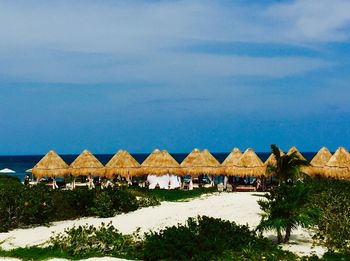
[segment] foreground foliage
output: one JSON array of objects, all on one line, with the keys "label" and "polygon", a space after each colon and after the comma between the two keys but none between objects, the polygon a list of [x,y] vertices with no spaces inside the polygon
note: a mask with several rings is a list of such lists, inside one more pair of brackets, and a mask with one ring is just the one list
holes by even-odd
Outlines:
[{"label": "foreground foliage", "polygon": [[338,180],[321,179],[310,182],[311,194],[310,203],[310,207],[318,207],[321,211],[321,215],[318,223],[317,224],[317,232],[315,236],[316,242],[325,245],[330,251],[334,251],[346,253],[350,256],[350,181]]},{"label": "foreground foliage", "polygon": [[265,238],[260,237],[246,226],[240,226],[232,222],[203,216],[197,219],[189,218],[186,225],[180,225],[167,228],[158,232],[146,233],[142,251],[142,257],[146,260],[259,260],[263,259],[272,260],[293,260],[297,257],[289,252],[281,250],[275,243]]},{"label": "foreground foliage", "polygon": [[[277,162],[268,166],[267,171],[275,174],[278,180],[278,186],[271,189],[270,193],[265,195],[267,200],[261,200],[258,202],[263,212],[261,221],[258,227],[259,231],[270,230],[275,230],[277,233],[277,237],[278,243],[285,243],[289,241],[292,230],[299,226],[308,227],[316,222],[318,215],[318,210],[310,207],[306,208],[308,202],[309,190],[308,186],[304,182],[301,167],[308,165],[308,162],[299,158],[296,152],[289,154],[281,155],[280,150],[277,146],[271,144],[271,150]],[[282,235],[283,231],[285,235]]]},{"label": "foreground foliage", "polygon": [[98,256],[111,256],[125,258],[147,260],[260,260],[264,259],[269,260],[296,260],[296,256],[290,252],[281,250],[279,246],[267,239],[259,236],[253,231],[249,230],[248,226],[240,226],[232,222],[206,217],[198,217],[197,219],[189,218],[186,225],[179,225],[166,228],[157,232],[150,232],[145,234],[142,238],[136,235],[123,235],[119,233],[117,229],[110,224],[107,225],[103,224],[98,228],[87,226],[74,227],[65,231],[66,232],[53,236],[50,240],[50,246],[45,248],[34,247],[18,249],[10,251],[0,251],[0,256],[9,256],[30,259],[40,259],[52,257],[59,257],[77,259]]},{"label": "foreground foliage", "polygon": [[159,200],[153,196],[140,193],[136,196],[133,191],[130,191],[126,188],[114,188],[89,190],[85,188],[80,188],[73,190],[60,190],[62,189],[53,190],[49,187],[43,184],[39,184],[30,188],[23,185],[18,180],[10,178],[0,178],[0,233],[14,228],[23,227],[34,225],[46,224],[53,221],[72,219],[84,216],[91,216],[108,217],[113,216],[118,213],[133,211],[141,207],[151,206],[159,204]]}]

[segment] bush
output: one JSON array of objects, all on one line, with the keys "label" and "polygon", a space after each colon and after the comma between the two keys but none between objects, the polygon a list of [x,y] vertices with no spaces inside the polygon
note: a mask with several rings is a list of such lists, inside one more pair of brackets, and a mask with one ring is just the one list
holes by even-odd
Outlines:
[{"label": "bush", "polygon": [[100,227],[88,226],[88,225],[70,228],[71,229],[66,229],[64,233],[61,233],[51,237],[49,243],[52,245],[53,249],[59,249],[71,256],[92,256],[101,255],[124,256],[130,255],[134,250],[136,245],[132,236],[130,235],[123,235],[110,223],[106,225],[103,222]]},{"label": "bush", "polygon": [[318,207],[321,211],[321,217],[317,225],[317,232],[314,238],[319,243],[323,244],[331,251],[336,251],[350,254],[350,199],[350,181],[334,180],[322,179],[317,181],[311,181],[310,185],[312,193],[310,204],[313,207]]},{"label": "bush", "polygon": [[18,180],[9,178],[0,179],[0,231],[3,232],[15,228],[38,224],[46,224],[53,221],[63,220],[92,215],[96,215],[102,217],[108,217],[113,216],[117,213],[129,212],[137,209],[141,206],[147,205],[157,205],[160,201],[139,192],[138,200],[134,194],[127,189],[122,189],[110,188],[103,190],[98,188],[94,190],[89,190],[86,188],[78,188],[74,190],[54,190],[50,187],[44,184],[39,184],[32,187],[27,187],[21,184]]},{"label": "bush", "polygon": [[294,260],[295,256],[289,252],[283,251],[274,243],[268,239],[257,236],[254,231],[250,231],[247,226],[240,226],[235,224],[236,223],[203,216],[196,219],[189,218],[186,225],[180,225],[167,228],[158,232],[152,232],[145,234],[145,237],[142,250],[142,258],[145,260],[240,260],[251,260],[255,258],[260,260],[262,256],[270,260],[283,260],[287,259]]},{"label": "bush", "polygon": [[7,181],[2,180],[0,188],[0,232],[4,232],[11,228],[16,227],[21,223],[19,218],[24,206],[22,197],[19,195],[23,194],[24,187],[21,183],[5,180]]},{"label": "bush", "polygon": [[93,201],[93,206],[91,209],[91,213],[94,215],[101,217],[110,217],[115,215],[116,213],[116,211],[113,205],[112,197],[108,191],[101,191],[103,192],[97,194]]}]

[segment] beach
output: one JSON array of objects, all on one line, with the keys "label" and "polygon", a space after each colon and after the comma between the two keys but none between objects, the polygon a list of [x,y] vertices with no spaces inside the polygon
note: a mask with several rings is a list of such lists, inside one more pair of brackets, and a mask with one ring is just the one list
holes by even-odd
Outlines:
[{"label": "beach", "polygon": [[[234,192],[236,193],[216,193],[202,196],[193,200],[182,202],[162,202],[159,206],[143,208],[130,213],[117,215],[111,218],[103,218],[91,217],[74,220],[54,222],[48,226],[44,226],[22,229],[16,229],[6,233],[0,233],[0,241],[4,241],[2,246],[5,250],[21,247],[46,244],[44,243],[55,233],[63,232],[65,228],[87,224],[90,225],[99,226],[102,222],[107,223],[111,222],[122,234],[130,234],[134,232],[139,228],[141,233],[151,230],[156,230],[181,223],[184,223],[190,217],[195,217],[199,215],[204,215],[208,216],[236,222],[238,224],[244,225],[248,224],[252,230],[259,224],[260,218],[260,209],[257,201],[262,197],[263,193]],[[283,249],[289,250],[299,255],[307,255],[316,254],[320,257],[326,250],[318,246],[312,249],[312,231],[299,228],[293,231],[291,241],[287,244],[282,245]],[[273,232],[268,232],[264,235],[275,241],[275,236]]]}]

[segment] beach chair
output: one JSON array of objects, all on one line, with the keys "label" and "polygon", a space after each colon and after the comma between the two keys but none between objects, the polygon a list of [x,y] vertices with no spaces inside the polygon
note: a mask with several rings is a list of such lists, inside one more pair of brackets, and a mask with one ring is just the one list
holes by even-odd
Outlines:
[{"label": "beach chair", "polygon": [[217,188],[219,192],[223,192],[224,190],[224,185],[221,183],[220,182],[217,186]]}]

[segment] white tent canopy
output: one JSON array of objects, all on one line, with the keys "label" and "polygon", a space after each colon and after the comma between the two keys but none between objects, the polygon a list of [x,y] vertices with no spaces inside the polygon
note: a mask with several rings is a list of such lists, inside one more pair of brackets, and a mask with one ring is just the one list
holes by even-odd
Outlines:
[{"label": "white tent canopy", "polygon": [[8,168],[3,168],[5,169],[2,169],[1,168],[0,173],[17,173],[15,171]]},{"label": "white tent canopy", "polygon": [[162,189],[174,189],[179,188],[181,187],[181,183],[180,178],[174,175],[170,175],[169,174],[160,176],[154,175],[149,175],[147,176],[147,180],[149,183],[149,189],[155,189],[158,184],[159,186],[159,188]]}]

